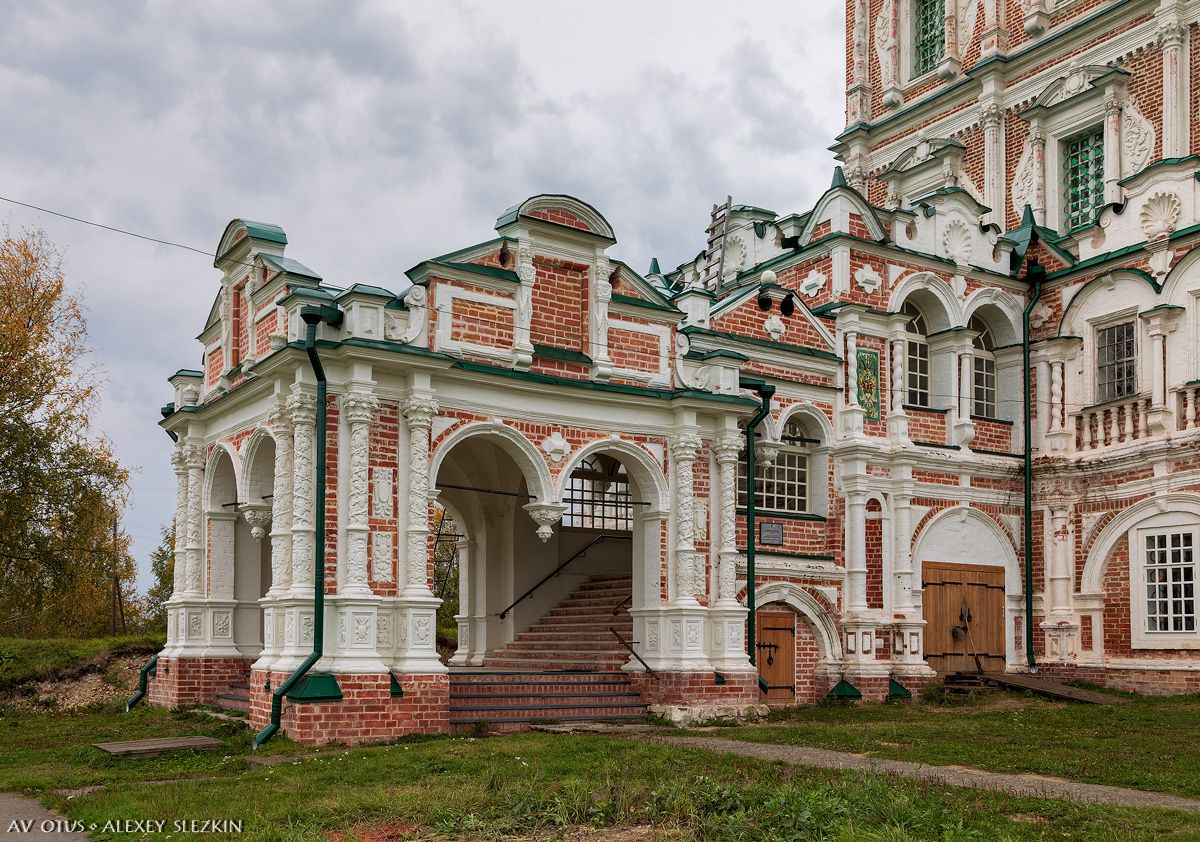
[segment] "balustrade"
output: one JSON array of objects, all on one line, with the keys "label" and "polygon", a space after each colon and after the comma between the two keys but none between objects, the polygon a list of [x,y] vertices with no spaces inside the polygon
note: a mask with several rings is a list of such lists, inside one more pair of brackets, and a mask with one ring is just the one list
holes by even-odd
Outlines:
[{"label": "balustrade", "polygon": [[1126,399],[1120,402],[1111,402],[1087,408],[1072,414],[1076,433],[1076,449],[1080,451],[1094,450],[1149,437],[1148,415],[1151,404],[1151,398],[1143,395]]}]

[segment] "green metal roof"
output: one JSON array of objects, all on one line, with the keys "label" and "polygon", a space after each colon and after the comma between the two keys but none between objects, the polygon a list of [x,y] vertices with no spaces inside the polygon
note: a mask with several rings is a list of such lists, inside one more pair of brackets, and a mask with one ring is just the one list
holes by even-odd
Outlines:
[{"label": "green metal roof", "polygon": [[322,276],[303,264],[291,258],[281,257],[265,254],[260,255],[264,263],[278,271],[319,281],[323,280]]}]

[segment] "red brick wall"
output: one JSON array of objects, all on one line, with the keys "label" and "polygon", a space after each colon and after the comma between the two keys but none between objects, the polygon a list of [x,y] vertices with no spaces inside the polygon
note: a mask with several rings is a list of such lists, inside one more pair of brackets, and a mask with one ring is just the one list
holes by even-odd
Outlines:
[{"label": "red brick wall", "polygon": [[881,506],[878,500],[870,499],[866,505],[867,517],[865,527],[867,578],[867,608],[883,609],[883,523]]},{"label": "red brick wall", "polygon": [[530,327],[531,341],[536,344],[587,352],[587,348],[588,266],[581,264],[539,256],[535,260],[536,280],[533,292],[533,309]]},{"label": "red brick wall", "polygon": [[187,658],[159,657],[156,674],[149,679],[147,700],[151,703],[170,708],[215,702],[217,693],[245,679],[249,672],[252,659],[234,658]]},{"label": "red brick wall", "polygon": [[987,450],[997,452],[1011,452],[1013,448],[1013,424],[1005,422],[977,417],[971,417],[975,427],[975,436],[969,445],[974,449]]},{"label": "red brick wall", "polygon": [[586,231],[592,231],[591,227],[589,226],[573,214],[565,210],[559,209],[551,209],[547,210],[536,210],[527,214],[531,217],[551,222]]},{"label": "red brick wall", "polygon": [[453,298],[451,309],[451,340],[492,347],[511,348],[514,340],[514,310],[498,305]]},{"label": "red brick wall", "polygon": [[652,373],[658,372],[662,366],[660,340],[658,336],[639,331],[610,326],[608,336],[609,357],[615,367],[633,371]]},{"label": "red brick wall", "polygon": [[1162,109],[1163,105],[1162,56],[1161,50],[1153,46],[1144,50],[1134,57],[1128,58],[1122,62],[1120,66],[1131,73],[1128,89],[1138,111],[1154,125],[1156,137],[1150,160],[1154,161],[1161,157],[1162,143]]},{"label": "red brick wall", "polygon": [[946,413],[932,410],[910,407],[906,407],[905,411],[908,417],[909,438],[914,441],[937,444],[947,444],[947,432]]},{"label": "red brick wall", "polygon": [[[371,426],[369,453],[368,511],[370,530],[390,532],[394,535],[391,559],[388,563],[392,571],[391,582],[380,582],[371,577],[369,583],[374,593],[384,596],[395,596],[397,592],[397,569],[396,554],[406,543],[398,533],[400,496],[397,472],[398,448],[400,433],[398,401],[381,400],[375,421]],[[390,471],[392,479],[392,501],[390,507],[383,516],[376,516],[374,473],[377,469]],[[375,566],[373,541],[367,543],[371,561],[368,568],[370,574],[374,571]]]}]

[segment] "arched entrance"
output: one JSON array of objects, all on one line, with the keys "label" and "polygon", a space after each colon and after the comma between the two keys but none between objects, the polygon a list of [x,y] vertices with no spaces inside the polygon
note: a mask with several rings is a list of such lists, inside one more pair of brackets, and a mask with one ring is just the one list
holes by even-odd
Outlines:
[{"label": "arched entrance", "polygon": [[617,670],[632,658],[626,645],[636,646],[632,611],[658,599],[661,515],[665,484],[655,460],[635,446],[615,440],[599,441],[571,456],[555,485],[534,447],[505,426],[481,424],[452,436],[435,457],[431,471],[440,503],[450,515],[461,538],[458,547],[458,641],[451,665],[506,670]]}]

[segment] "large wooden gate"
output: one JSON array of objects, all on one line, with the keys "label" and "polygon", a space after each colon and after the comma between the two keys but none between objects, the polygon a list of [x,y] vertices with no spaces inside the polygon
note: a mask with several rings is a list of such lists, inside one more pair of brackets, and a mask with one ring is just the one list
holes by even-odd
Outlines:
[{"label": "large wooden gate", "polygon": [[926,661],[941,675],[959,672],[994,671],[1003,672],[1006,664],[1005,576],[1003,567],[925,561],[923,565],[923,576]]},{"label": "large wooden gate", "polygon": [[756,658],[759,674],[769,687],[763,700],[769,704],[790,703],[795,702],[796,640],[796,614],[789,610],[759,610],[757,614],[756,639]]}]

